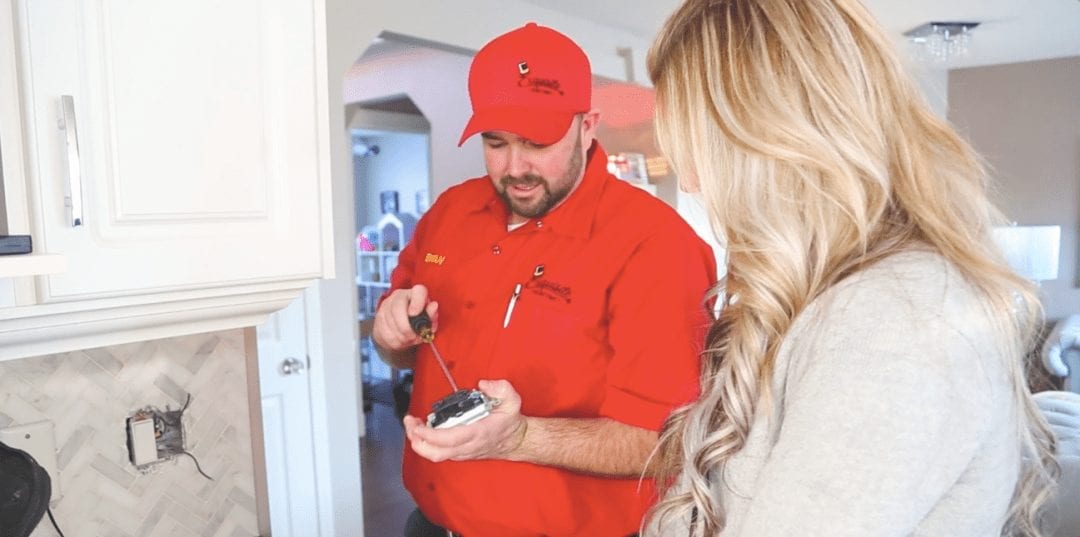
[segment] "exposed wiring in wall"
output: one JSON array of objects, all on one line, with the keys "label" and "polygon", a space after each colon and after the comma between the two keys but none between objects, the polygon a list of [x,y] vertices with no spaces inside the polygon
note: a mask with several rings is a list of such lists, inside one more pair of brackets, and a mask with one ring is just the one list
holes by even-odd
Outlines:
[{"label": "exposed wiring in wall", "polygon": [[[183,423],[184,414],[191,404],[192,397],[189,392],[182,408],[178,410],[169,410],[167,406],[164,411],[151,407],[147,407],[135,412],[130,420],[152,420],[153,426],[153,448],[156,452],[156,462],[173,459],[180,455],[186,455],[194,461],[197,471],[204,477],[212,481],[215,480],[204,471],[195,455],[188,451],[185,445],[185,439]],[[136,467],[145,473],[150,471],[151,463]]]},{"label": "exposed wiring in wall", "polygon": [[162,417],[171,428],[167,429],[175,432],[179,436],[178,441],[167,442],[168,450],[169,455],[185,455],[189,457],[194,461],[197,471],[204,477],[209,480],[214,481],[214,479],[205,472],[203,470],[197,458],[184,447],[182,421],[183,415],[190,405],[192,398],[191,394],[189,393],[183,407],[175,413],[167,412]]},{"label": "exposed wiring in wall", "polygon": [[187,456],[191,458],[194,462],[196,466],[197,471],[209,480],[213,481],[215,480],[203,471],[200,464],[198,460],[194,455],[187,451],[183,451],[182,454]]}]

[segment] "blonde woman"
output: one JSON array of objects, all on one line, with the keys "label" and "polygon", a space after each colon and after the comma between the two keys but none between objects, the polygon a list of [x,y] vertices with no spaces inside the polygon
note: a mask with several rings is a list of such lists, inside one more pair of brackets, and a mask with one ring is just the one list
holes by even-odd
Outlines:
[{"label": "blonde woman", "polygon": [[668,488],[643,527],[648,536],[950,536],[1039,535],[1037,510],[1052,480],[1052,438],[1027,389],[1022,361],[1041,311],[1029,285],[1005,266],[989,235],[999,213],[987,198],[987,177],[972,149],[929,110],[905,72],[891,42],[864,8],[855,0],[689,0],[668,20],[649,54],[649,71],[657,91],[657,135],[687,191],[698,192],[729,252],[728,274],[719,291],[728,300],[708,339],[700,401],[675,413],[668,422],[659,453]]}]

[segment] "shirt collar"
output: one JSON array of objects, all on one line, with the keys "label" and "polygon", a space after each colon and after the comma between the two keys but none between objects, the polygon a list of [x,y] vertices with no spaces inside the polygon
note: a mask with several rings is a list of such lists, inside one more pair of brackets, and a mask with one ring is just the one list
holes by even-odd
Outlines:
[{"label": "shirt collar", "polygon": [[[587,160],[583,179],[576,189],[572,192],[564,202],[544,216],[532,219],[526,224],[526,228],[537,220],[543,223],[542,228],[552,232],[585,239],[590,237],[596,214],[604,188],[611,177],[607,170],[608,156],[597,140],[593,142],[586,154]],[[492,193],[480,208],[490,210],[505,223],[508,219],[510,213],[505,201],[499,195],[492,183],[490,176],[485,176]]]}]

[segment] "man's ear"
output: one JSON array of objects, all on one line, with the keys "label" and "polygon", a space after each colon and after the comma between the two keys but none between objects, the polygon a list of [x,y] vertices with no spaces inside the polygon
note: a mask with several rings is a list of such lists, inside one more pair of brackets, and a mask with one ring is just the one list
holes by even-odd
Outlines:
[{"label": "man's ear", "polygon": [[591,145],[595,138],[599,124],[600,118],[600,112],[596,109],[592,109],[582,114],[582,141],[584,148],[588,149]]}]

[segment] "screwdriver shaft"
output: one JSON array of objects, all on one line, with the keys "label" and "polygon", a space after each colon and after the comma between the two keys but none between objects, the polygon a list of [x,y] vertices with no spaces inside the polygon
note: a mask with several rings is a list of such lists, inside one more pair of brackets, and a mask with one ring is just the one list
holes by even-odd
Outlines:
[{"label": "screwdriver shaft", "polygon": [[437,348],[432,340],[428,342],[438,363],[454,392],[458,392],[458,387]]}]

